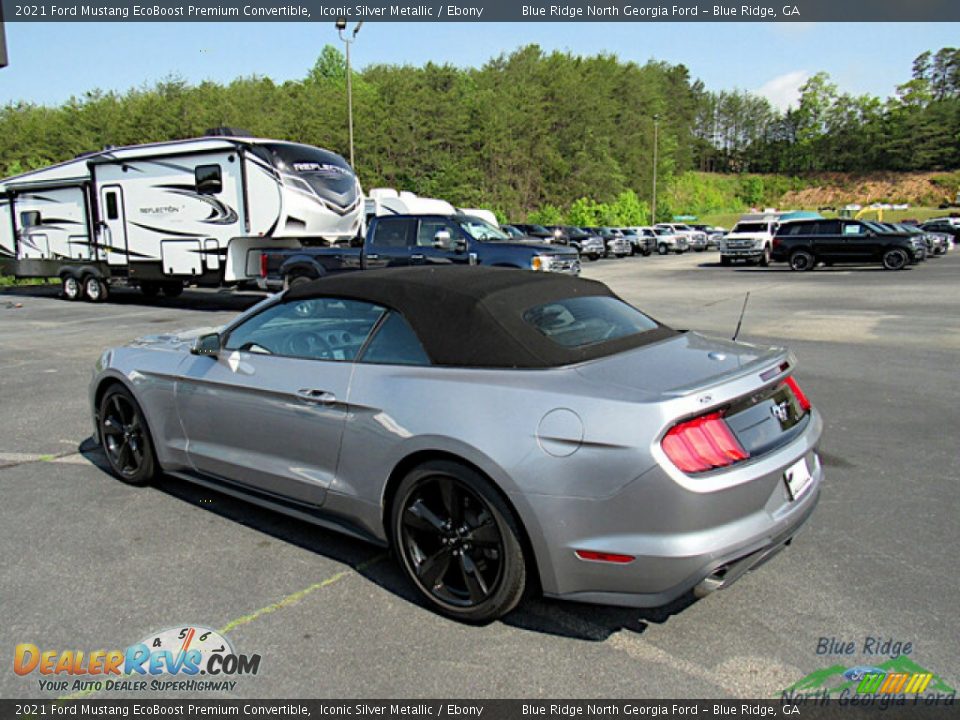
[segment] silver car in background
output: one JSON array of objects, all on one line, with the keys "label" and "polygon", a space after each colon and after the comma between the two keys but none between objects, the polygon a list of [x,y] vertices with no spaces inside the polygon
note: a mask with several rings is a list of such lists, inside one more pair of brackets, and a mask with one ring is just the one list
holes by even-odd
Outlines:
[{"label": "silver car in background", "polygon": [[818,503],[822,471],[816,451],[823,421],[794,380],[795,360],[786,350],[711,339],[665,326],[624,302],[599,282],[506,269],[457,266],[365,271],[304,283],[262,302],[218,330],[148,336],[101,354],[89,389],[94,428],[113,473],[130,484],[146,484],[160,471],[392,549],[403,571],[428,606],[464,622],[487,622],[512,610],[529,587],[551,597],[613,605],[660,606],[689,593],[704,594],[728,585],[789,543]]}]

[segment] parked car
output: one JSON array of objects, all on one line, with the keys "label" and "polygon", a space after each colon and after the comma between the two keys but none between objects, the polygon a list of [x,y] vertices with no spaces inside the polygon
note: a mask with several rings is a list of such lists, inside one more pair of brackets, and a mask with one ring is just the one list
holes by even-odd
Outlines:
[{"label": "parked car", "polygon": [[947,249],[952,249],[960,237],[960,223],[953,223],[942,220],[932,220],[922,224],[920,227],[929,232],[933,232],[945,235],[948,237]]},{"label": "parked car", "polygon": [[927,261],[928,256],[933,255],[933,241],[920,231],[915,226],[905,225],[901,223],[897,223],[874,221],[868,221],[867,224],[870,228],[882,233],[909,237],[916,251],[915,256],[914,263]]},{"label": "parked car", "polygon": [[884,268],[891,270],[900,270],[919,258],[919,249],[909,233],[886,233],[870,223],[858,220],[819,219],[789,221],[780,225],[773,240],[772,261],[789,262],[791,269],[801,271],[812,270],[819,261],[832,264],[881,262]]},{"label": "parked car", "polygon": [[635,255],[639,254],[645,256],[649,256],[653,251],[656,245],[653,237],[648,237],[638,230],[640,228],[626,227],[619,229],[625,238],[630,244],[631,249],[630,254]]},{"label": "parked car", "polygon": [[795,359],[788,351],[718,340],[664,326],[621,300],[601,283],[552,274],[454,266],[406,268],[343,274],[304,284],[268,298],[219,329],[149,336],[102,353],[89,389],[94,434],[114,475],[126,483],[142,486],[163,473],[392,549],[403,575],[430,608],[465,622],[487,622],[512,610],[530,586],[550,597],[603,604],[662,606],[692,591],[700,595],[725,587],[790,543],[818,502],[823,469],[816,450],[824,423],[794,378]]},{"label": "parked car", "polygon": [[566,225],[553,225],[545,227],[554,233],[555,238],[564,244],[568,244],[576,249],[581,257],[585,256],[594,261],[603,256],[605,251],[605,245],[602,239],[582,228]]},{"label": "parked car", "polygon": [[655,226],[652,230],[656,235],[657,250],[660,255],[666,255],[672,252],[677,254],[681,254],[689,249],[689,241],[686,234],[679,234],[671,229],[659,226]]},{"label": "parked car", "polygon": [[641,244],[643,255],[648,256],[658,250],[657,234],[652,227],[636,226],[629,228],[635,233],[639,239]]},{"label": "parked car", "polygon": [[721,240],[727,233],[727,229],[717,226],[713,226],[702,224],[690,224],[690,227],[705,233],[707,237],[707,248],[717,249]]},{"label": "parked car", "polygon": [[561,245],[549,245],[527,237],[516,238],[477,217],[462,215],[386,215],[373,217],[361,247],[308,247],[267,249],[260,252],[260,277],[258,285],[263,290],[276,290],[311,280],[345,272],[412,265],[451,264],[500,266],[546,272],[580,274],[580,260],[575,250]]},{"label": "parked car", "polygon": [[939,256],[944,254],[948,251],[949,245],[949,235],[943,233],[931,231],[915,224],[897,223],[892,225],[897,231],[908,233],[923,240],[926,247],[928,256]]},{"label": "parked car", "polygon": [[511,225],[530,237],[535,237],[545,239],[551,239],[554,237],[554,233],[541,225],[522,223],[511,223]]},{"label": "parked car", "polygon": [[679,223],[660,223],[655,226],[656,227],[673,231],[677,235],[682,235],[686,237],[690,249],[701,252],[707,249],[707,234],[701,231],[696,230],[685,224]]},{"label": "parked car", "polygon": [[775,219],[760,219],[738,222],[734,227],[720,242],[721,265],[729,265],[734,261],[744,261],[765,266],[769,264],[771,258],[773,237],[778,224]]},{"label": "parked car", "polygon": [[620,231],[615,228],[607,226],[601,226],[597,227],[589,227],[584,229],[597,234],[604,241],[606,250],[604,257],[614,256],[617,258],[623,258],[630,254],[631,250],[631,246]]}]

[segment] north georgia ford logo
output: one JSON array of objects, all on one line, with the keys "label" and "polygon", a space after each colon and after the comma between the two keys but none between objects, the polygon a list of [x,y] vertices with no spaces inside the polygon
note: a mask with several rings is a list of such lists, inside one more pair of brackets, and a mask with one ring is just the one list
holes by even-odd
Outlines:
[{"label": "north georgia ford logo", "polygon": [[[154,679],[164,676],[178,676],[194,679],[198,676],[236,676],[257,674],[261,658],[259,654],[248,655],[236,653],[231,643],[217,631],[203,626],[180,626],[154,633],[123,650],[42,650],[33,643],[18,644],[15,649],[14,670],[17,675],[26,676],[36,672],[43,676],[39,681],[41,690],[55,691],[78,690],[148,690],[147,678]],[[236,682],[161,682],[154,680],[148,684],[150,690],[181,690],[232,689]],[[73,682],[61,678],[72,675]],[[76,676],[88,676],[81,680]]]}]

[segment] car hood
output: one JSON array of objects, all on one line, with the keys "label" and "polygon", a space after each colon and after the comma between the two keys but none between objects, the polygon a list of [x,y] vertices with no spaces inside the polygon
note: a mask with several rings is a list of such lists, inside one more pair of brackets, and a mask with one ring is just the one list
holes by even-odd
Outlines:
[{"label": "car hood", "polygon": [[223,328],[217,327],[204,327],[185,330],[180,330],[169,333],[155,334],[143,336],[130,342],[127,347],[173,350],[178,351],[189,351],[193,346],[197,338],[208,334],[220,332]]},{"label": "car hood", "polygon": [[788,359],[788,353],[784,348],[755,345],[704,336],[694,332],[683,332],[667,340],[644,346],[585,364],[577,368],[578,373],[589,380],[606,384],[612,384],[654,395],[682,395],[755,370],[759,371]]},{"label": "car hood", "polygon": [[529,250],[533,250],[542,255],[562,255],[575,253],[574,249],[567,246],[546,244],[541,241],[532,238],[528,241],[486,241],[490,246],[501,248]]}]

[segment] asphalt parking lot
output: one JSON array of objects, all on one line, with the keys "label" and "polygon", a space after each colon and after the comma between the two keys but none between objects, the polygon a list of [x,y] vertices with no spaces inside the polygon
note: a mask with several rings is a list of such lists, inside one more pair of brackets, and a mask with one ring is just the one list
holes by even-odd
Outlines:
[{"label": "asphalt parking lot", "polygon": [[625,298],[670,325],[731,337],[747,291],[751,292],[740,339],[765,344],[788,344],[798,355],[800,384],[825,416],[822,455],[827,475],[819,508],[791,548],[726,590],[692,604],[647,612],[530,600],[502,621],[478,628],[456,624],[421,608],[390,558],[373,547],[169,478],[139,490],[114,480],[91,445],[86,383],[101,349],[149,333],[220,324],[258,299],[256,295],[189,291],[176,300],[147,301],[134,292],[117,292],[107,305],[61,302],[52,288],[30,287],[0,292],[0,651],[6,656],[0,676],[0,698],[56,697],[10,669],[14,645],[31,641],[46,650],[124,648],[156,630],[191,623],[224,630],[239,651],[262,655],[260,674],[240,680],[232,696],[267,698],[296,697],[772,697],[810,672],[836,664],[875,664],[887,658],[817,656],[821,636],[862,644],[868,636],[912,643],[911,659],[957,688],[960,678],[956,640],[956,558],[960,549],[957,437],[960,409],[960,250],[904,271],[834,268],[794,274],[782,266],[721,268],[715,252],[586,263],[584,276],[605,281]]}]

